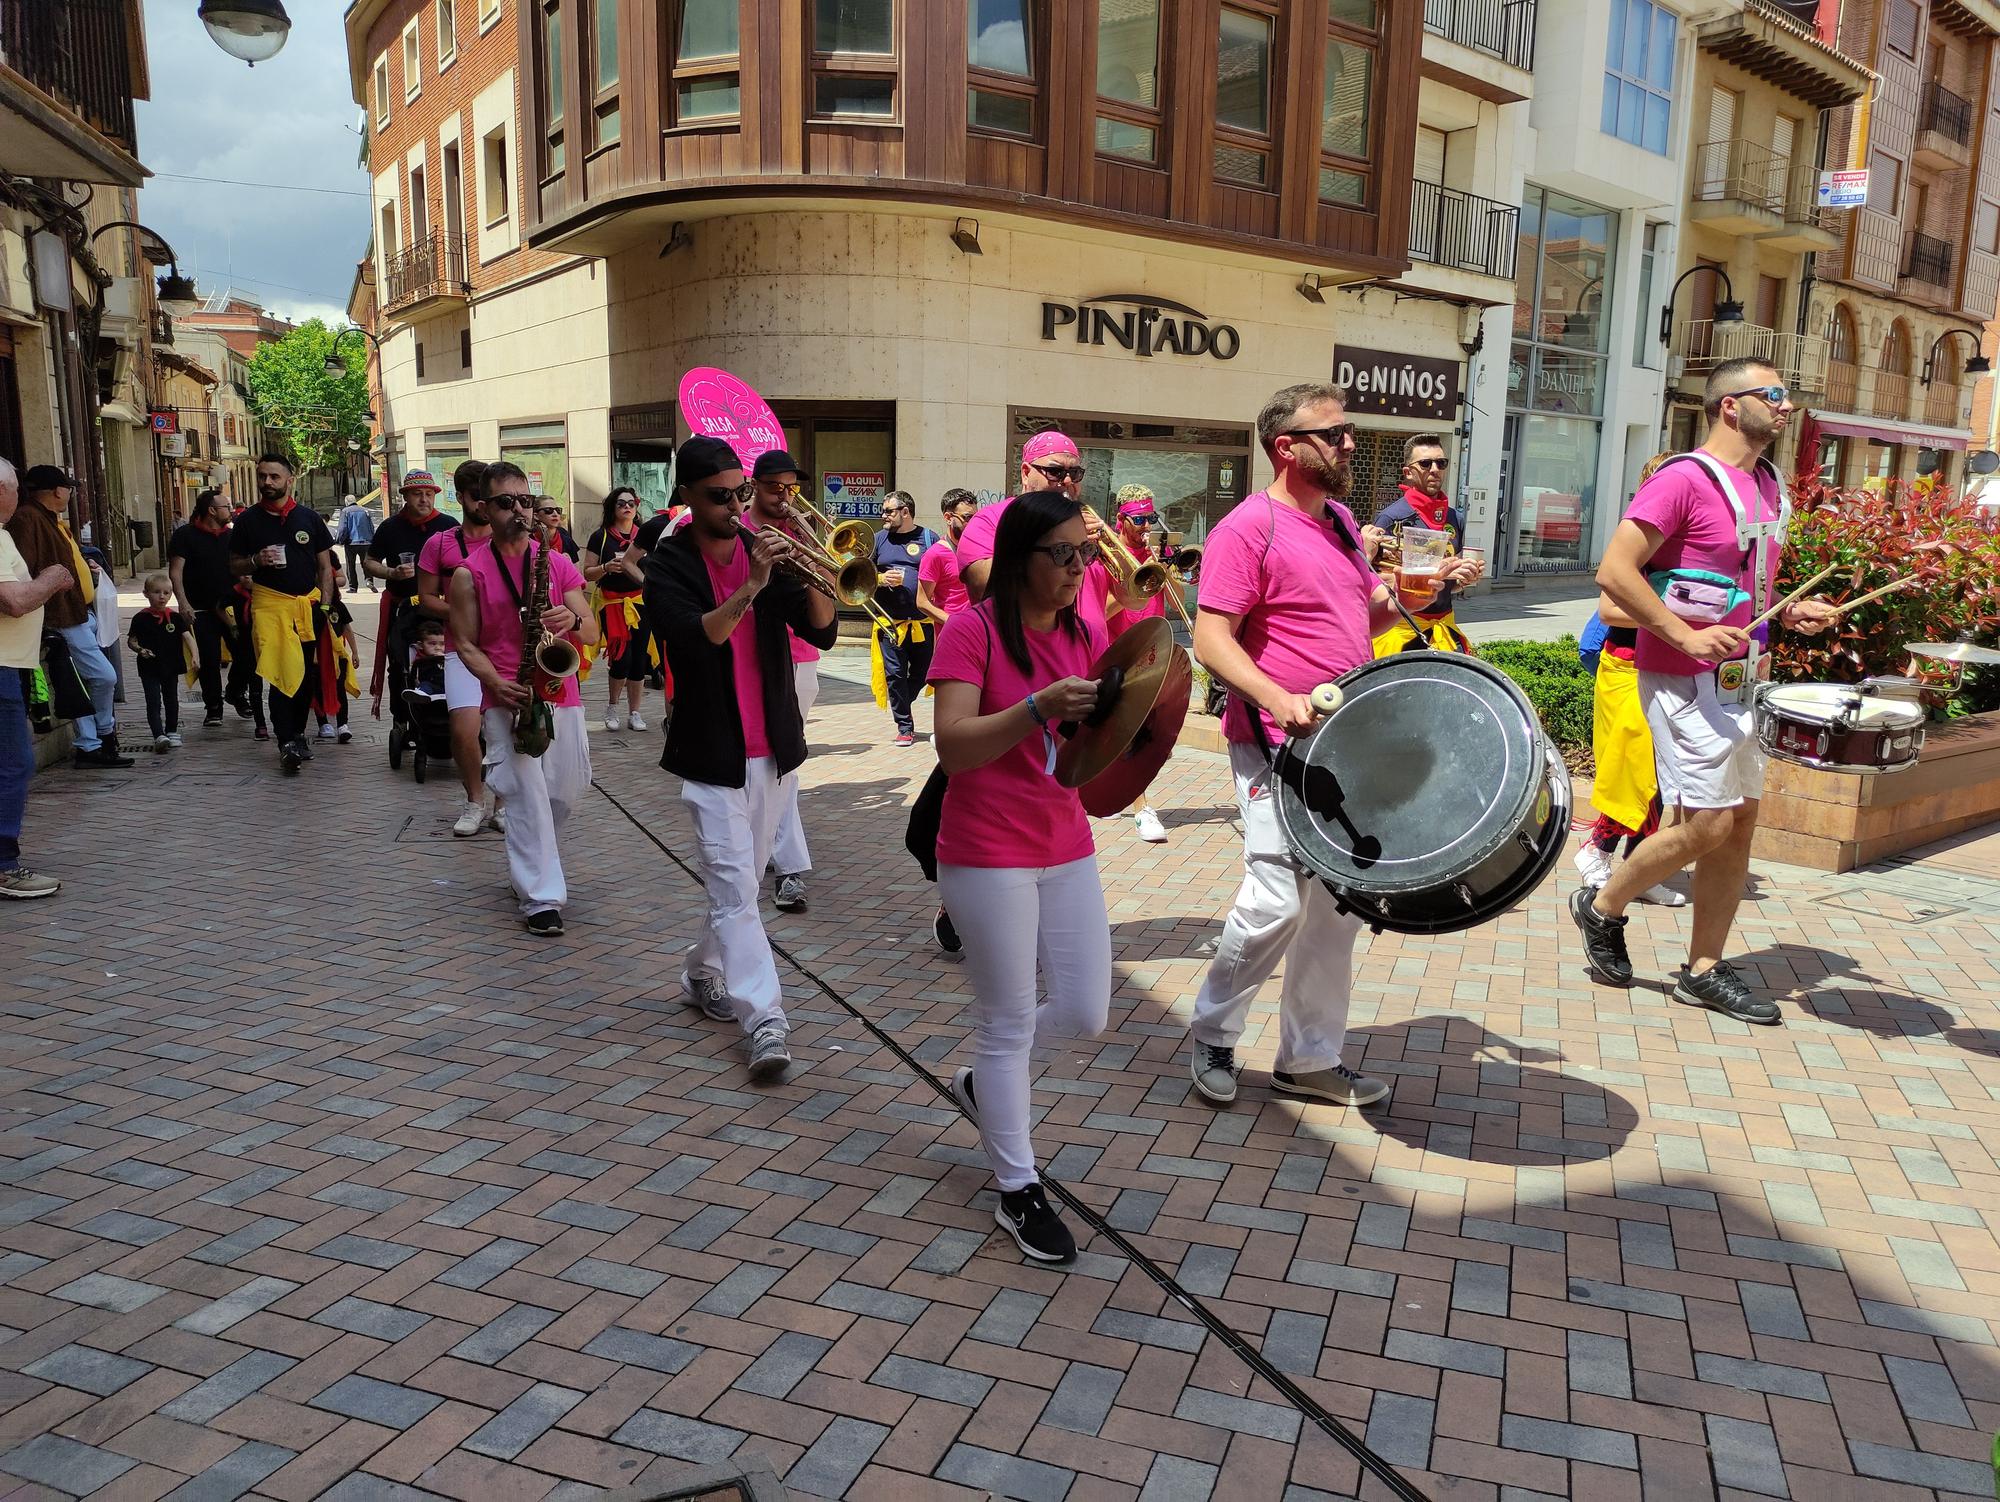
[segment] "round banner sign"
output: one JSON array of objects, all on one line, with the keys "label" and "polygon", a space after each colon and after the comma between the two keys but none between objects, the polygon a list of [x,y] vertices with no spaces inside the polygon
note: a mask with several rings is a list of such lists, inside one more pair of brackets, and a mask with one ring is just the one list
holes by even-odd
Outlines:
[{"label": "round banner sign", "polygon": [[680,413],[692,432],[722,440],[731,445],[746,473],[764,452],[785,447],[784,430],[766,402],[746,383],[717,367],[697,367],[686,372],[678,387]]}]

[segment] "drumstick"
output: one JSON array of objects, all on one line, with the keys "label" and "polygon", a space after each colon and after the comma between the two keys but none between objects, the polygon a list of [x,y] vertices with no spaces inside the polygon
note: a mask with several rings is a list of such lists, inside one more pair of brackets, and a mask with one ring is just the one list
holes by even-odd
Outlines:
[{"label": "drumstick", "polygon": [[1742,628],[1747,633],[1767,623],[1835,572],[1841,566],[1837,563],[1831,564],[1800,586],[1792,593]]},{"label": "drumstick", "polygon": [[1917,576],[1912,575],[1893,581],[1889,584],[1857,599],[1844,603],[1838,607],[1837,614],[1843,616],[1849,611],[1914,582]]},{"label": "drumstick", "polygon": [[1308,695],[1309,704],[1315,713],[1323,717],[1332,715],[1339,709],[1344,699],[1344,693],[1336,684],[1329,682],[1320,684],[1310,691]]}]

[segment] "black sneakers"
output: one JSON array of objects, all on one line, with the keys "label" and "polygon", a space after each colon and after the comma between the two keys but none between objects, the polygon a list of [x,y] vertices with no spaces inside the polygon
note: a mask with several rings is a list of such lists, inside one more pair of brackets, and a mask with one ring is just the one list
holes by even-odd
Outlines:
[{"label": "black sneakers", "polygon": [[544,909],[528,916],[525,920],[525,928],[530,934],[540,937],[561,937],[565,931],[560,912],[554,909]]},{"label": "black sneakers", "polygon": [[949,1082],[948,1088],[953,1097],[976,1126],[979,1120],[971,1068],[962,1068],[957,1069]]},{"label": "black sneakers", "polygon": [[1011,1235],[1024,1255],[1034,1261],[1050,1264],[1068,1263],[1076,1257],[1075,1240],[1048,1202],[1041,1184],[1036,1182],[1020,1190],[1002,1193],[995,1211],[996,1222]]},{"label": "black sneakers", "polygon": [[285,775],[297,775],[305,759],[302,743],[293,741],[282,744],[280,756],[280,768]]},{"label": "black sneakers", "polygon": [[941,905],[937,910],[933,923],[933,938],[942,953],[955,956],[962,953],[963,945],[947,910]]},{"label": "black sneakers", "polygon": [[1740,975],[1728,961],[1722,960],[1697,976],[1684,966],[1680,971],[1672,994],[1673,999],[1684,1004],[1706,1008],[1748,1024],[1775,1025],[1781,1021],[1780,1010],[1774,1001],[1754,995]]},{"label": "black sneakers", "polygon": [[1571,915],[1583,937],[1586,965],[1594,979],[1608,985],[1620,987],[1629,986],[1634,976],[1625,938],[1626,917],[1610,918],[1597,913],[1594,908],[1595,890],[1580,886],[1572,893],[1569,905]]}]

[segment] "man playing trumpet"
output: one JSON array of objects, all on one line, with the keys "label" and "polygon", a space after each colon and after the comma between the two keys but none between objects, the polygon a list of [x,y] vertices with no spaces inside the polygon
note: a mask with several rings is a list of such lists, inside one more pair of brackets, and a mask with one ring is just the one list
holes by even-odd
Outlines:
[{"label": "man playing trumpet", "polygon": [[[530,539],[533,501],[525,472],[507,460],[488,466],[483,480],[490,545],[473,549],[450,577],[447,592],[451,632],[461,663],[481,685],[486,785],[506,801],[505,839],[510,876],[529,933],[542,937],[560,937],[567,890],[557,842],[568,814],[590,786],[591,769],[580,687],[573,672],[547,687],[554,735],[540,756],[516,749],[515,717],[542,686],[522,671],[524,654],[531,653],[541,632],[588,646],[599,631],[580,571],[559,549],[547,553],[547,596],[531,617],[544,544]],[[525,626],[529,618],[539,621],[539,633]]]},{"label": "man playing trumpet", "polygon": [[689,508],[689,523],[666,536],[644,563],[647,616],[667,651],[676,699],[661,766],[683,777],[681,795],[695,829],[708,905],[703,933],[687,954],[682,981],[690,1001],[714,1020],[736,1022],[749,1038],[752,1080],[780,1078],[790,1061],[779,977],[759,911],[759,885],[806,750],[790,647],[794,636],[821,651],[833,647],[837,633],[832,586],[809,588],[795,544],[773,526],[749,533],[741,524],[743,471],[735,452],[720,440],[697,436],[681,446],[675,461],[679,492]]}]

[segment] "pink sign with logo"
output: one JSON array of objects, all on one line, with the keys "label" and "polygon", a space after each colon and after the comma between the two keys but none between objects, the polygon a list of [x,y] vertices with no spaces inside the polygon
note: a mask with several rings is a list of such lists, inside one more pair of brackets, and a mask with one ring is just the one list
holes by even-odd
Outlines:
[{"label": "pink sign with logo", "polygon": [[746,472],[767,451],[784,448],[786,442],[782,427],[766,402],[747,384],[720,368],[698,367],[686,372],[678,387],[680,413],[693,433],[720,439],[732,447]]}]

